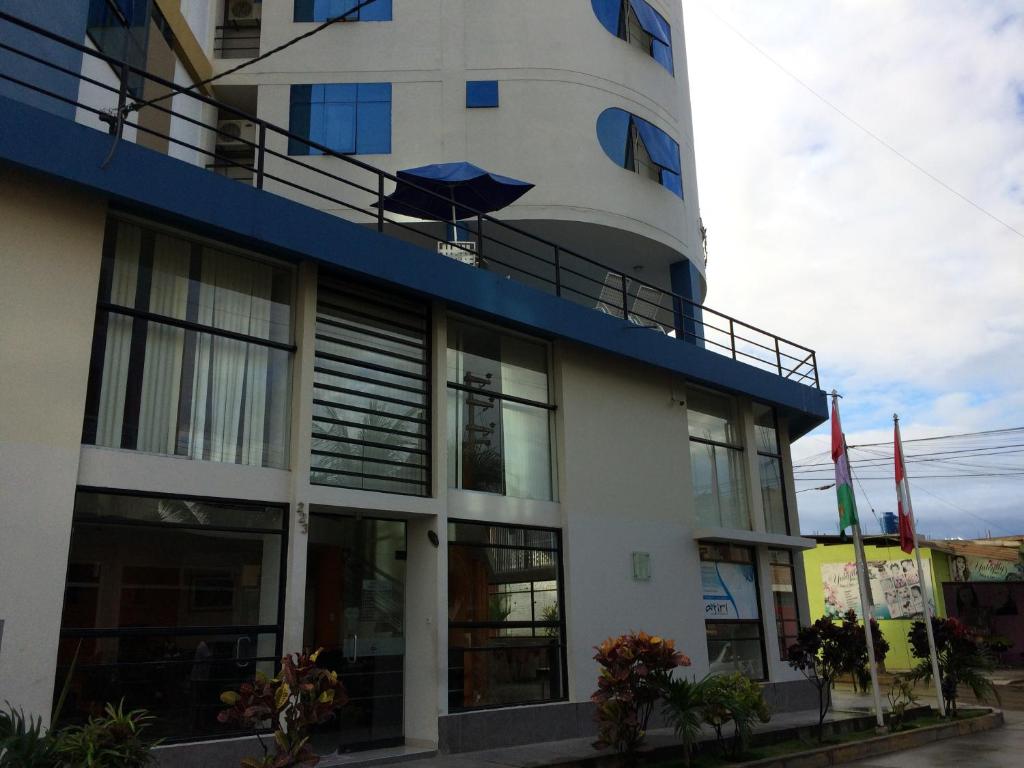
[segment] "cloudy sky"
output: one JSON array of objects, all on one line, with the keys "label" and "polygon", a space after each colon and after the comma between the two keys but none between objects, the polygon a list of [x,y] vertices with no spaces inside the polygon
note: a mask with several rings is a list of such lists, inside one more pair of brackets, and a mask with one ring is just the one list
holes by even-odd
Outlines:
[{"label": "cloudy sky", "polygon": [[[685,0],[684,6],[701,212],[709,232],[708,305],[817,350],[823,388],[840,390],[844,428],[851,445],[891,440],[893,411],[899,412],[904,439],[1024,426],[1024,238],[964,201],[870,137],[856,122],[995,217],[1024,233],[1024,1],[940,0]],[[919,531],[934,536],[1024,533],[1024,472],[1023,431],[907,446],[907,453],[1001,447],[1002,453],[951,454],[958,462],[916,463],[909,467]],[[856,489],[866,531],[878,531],[870,506],[879,514],[896,508],[889,464],[870,468],[871,453],[856,451],[850,455],[864,487]],[[797,485],[803,532],[836,531],[835,491],[801,490],[828,483],[807,471]],[[793,445],[795,462],[820,462],[828,446],[826,425]],[[823,102],[795,80],[802,81],[850,119]]]}]

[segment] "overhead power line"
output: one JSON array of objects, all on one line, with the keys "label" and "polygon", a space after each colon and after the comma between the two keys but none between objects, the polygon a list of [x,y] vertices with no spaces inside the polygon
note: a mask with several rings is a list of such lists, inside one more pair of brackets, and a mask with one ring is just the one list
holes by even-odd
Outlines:
[{"label": "overhead power line", "polygon": [[715,18],[749,46],[795,82],[824,104],[876,142],[932,181],[1019,237],[1024,240],[1024,233],[984,207],[903,153],[894,146],[832,102],[779,62],[701,0],[700,4]]},{"label": "overhead power line", "polygon": [[185,93],[194,89],[203,87],[220,79],[273,56],[305,39],[313,36],[334,24],[347,18],[356,13],[364,7],[373,3],[378,0],[363,0],[343,13],[328,19],[316,27],[287,41],[264,53],[190,86],[180,91],[174,91],[149,100],[140,102],[136,101],[126,107],[126,113],[139,110],[173,96],[177,93]]}]

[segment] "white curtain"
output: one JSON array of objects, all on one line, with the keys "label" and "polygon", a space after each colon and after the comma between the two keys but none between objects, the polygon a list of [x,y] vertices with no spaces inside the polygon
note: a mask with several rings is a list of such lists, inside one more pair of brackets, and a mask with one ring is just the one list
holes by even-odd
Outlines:
[{"label": "white curtain", "polygon": [[[190,454],[195,458],[258,465],[263,465],[266,413],[266,384],[269,356],[268,349],[237,340],[202,334],[198,339],[194,379]],[[269,337],[272,272],[270,267],[235,255],[205,250],[198,322],[219,329],[265,338]]]},{"label": "white curtain", "polygon": [[[121,443],[125,398],[133,322],[131,317],[109,312],[100,399],[97,416],[96,445],[111,447],[120,447]],[[118,228],[112,273],[110,297],[100,297],[115,304],[134,307],[138,275],[141,232],[137,226],[120,222]]]},{"label": "white curtain", "polygon": [[[180,389],[185,335],[185,330],[156,322],[150,322],[147,329],[137,450],[172,455],[176,448]],[[186,319],[191,255],[191,244],[176,238],[156,234],[154,241],[153,265],[148,311],[178,319]]]},{"label": "white curtain", "polygon": [[[547,409],[501,400],[501,422],[506,494],[511,497],[550,500],[552,496],[551,452],[549,426],[549,413]],[[536,380],[541,377],[535,372],[526,370],[520,366],[501,363],[501,387],[504,394],[535,399],[540,393]]]}]

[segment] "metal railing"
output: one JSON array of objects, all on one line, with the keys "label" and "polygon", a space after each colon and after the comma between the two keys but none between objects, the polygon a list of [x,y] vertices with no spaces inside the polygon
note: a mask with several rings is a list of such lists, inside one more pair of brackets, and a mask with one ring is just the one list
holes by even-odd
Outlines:
[{"label": "metal railing", "polygon": [[[190,90],[1,11],[0,21],[27,30],[37,36],[106,62],[118,76],[119,85],[111,85],[61,66],[49,58],[0,40],[0,49],[62,74],[109,97],[109,107],[86,103],[0,69],[0,79],[72,106],[82,114],[93,113],[119,141],[128,129],[155,137],[182,150],[194,151],[196,164],[290,198],[327,209],[382,232],[435,249],[436,241],[445,241],[445,223],[413,221],[405,217],[390,217],[381,206],[388,182],[398,184],[396,176],[202,94]],[[607,266],[578,252],[480,212],[459,224],[459,229],[475,237],[475,251],[456,242],[450,246],[474,255],[478,266],[623,320],[640,333],[661,333],[683,342],[695,344],[794,381],[820,388],[815,351]],[[242,119],[255,126],[250,138],[233,136],[185,112],[192,101],[217,108],[219,118]],[[127,85],[131,76],[142,77],[174,96],[144,103],[136,110]],[[198,143],[172,135],[174,119],[202,137]],[[168,116],[162,122],[145,120],[144,110],[156,110]],[[218,151],[217,138],[230,139],[235,147],[231,152]],[[252,148],[252,161],[239,157],[238,141]],[[450,203],[449,199],[402,179],[402,183]],[[173,126],[165,132],[147,122],[166,125],[169,118]]]}]

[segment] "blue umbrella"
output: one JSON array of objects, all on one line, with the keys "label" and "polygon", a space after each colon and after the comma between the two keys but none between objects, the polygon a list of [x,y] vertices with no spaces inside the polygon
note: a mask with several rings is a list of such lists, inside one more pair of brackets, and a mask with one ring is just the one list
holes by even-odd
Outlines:
[{"label": "blue umbrella", "polygon": [[[426,220],[453,222],[502,209],[516,200],[533,188],[533,184],[493,173],[467,162],[456,162],[430,165],[397,171],[398,182],[394,192],[384,198],[382,208],[394,213]],[[436,194],[430,194],[402,181],[409,182]]]}]

